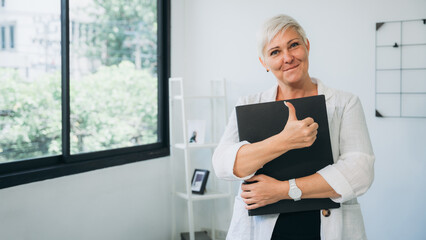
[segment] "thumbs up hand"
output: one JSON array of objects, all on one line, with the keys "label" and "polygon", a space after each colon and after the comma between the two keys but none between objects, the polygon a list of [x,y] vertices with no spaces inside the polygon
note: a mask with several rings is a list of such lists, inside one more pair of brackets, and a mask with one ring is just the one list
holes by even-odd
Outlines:
[{"label": "thumbs up hand", "polygon": [[293,105],[289,102],[283,102],[288,107],[289,111],[289,115],[287,123],[284,129],[278,134],[280,139],[283,140],[283,145],[286,149],[288,151],[293,149],[297,149],[311,146],[314,142],[316,140],[318,125],[313,119],[309,117],[302,120],[298,120],[296,115],[296,111]]}]

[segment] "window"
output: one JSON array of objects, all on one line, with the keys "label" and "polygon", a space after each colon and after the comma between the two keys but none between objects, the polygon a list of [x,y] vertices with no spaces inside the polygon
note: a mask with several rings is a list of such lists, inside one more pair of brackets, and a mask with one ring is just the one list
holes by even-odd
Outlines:
[{"label": "window", "polygon": [[[0,22],[0,50],[4,51],[12,49],[14,49],[15,45],[15,27],[13,24],[6,22],[1,22],[1,19]],[[2,64],[0,62],[0,68]]]},{"label": "window", "polygon": [[[0,118],[0,168],[1,170],[3,163],[8,163],[28,159],[52,156],[61,154],[61,72],[60,32],[49,34],[46,30],[42,35],[28,30],[33,29],[44,28],[51,18],[60,15],[59,4],[54,4],[54,0],[43,0],[52,8],[46,8],[46,13],[41,14],[33,10],[21,10],[22,14],[7,10],[6,13],[14,23],[6,22],[2,24],[3,47],[7,50],[16,50],[4,52],[0,59],[7,58],[7,62],[0,62],[0,109],[5,113]],[[15,49],[15,33],[17,24],[21,25],[21,33],[26,36],[20,49]],[[49,46],[48,42],[56,42],[54,47]]]},{"label": "window", "polygon": [[14,47],[14,40],[15,42],[14,35],[14,26],[10,26],[9,28],[10,30],[9,34],[10,38],[10,48],[13,49]]},{"label": "window", "polygon": [[[170,0],[123,0],[117,1],[97,0],[73,1],[61,0],[61,7],[56,0],[42,0],[43,10],[23,8],[16,12],[5,10],[15,24],[4,27],[0,21],[1,48],[16,49],[7,55],[8,61],[2,61],[4,52],[0,52],[0,136],[0,188],[112,166],[169,155],[167,83],[170,68],[169,59],[169,12]],[[25,0],[17,0],[17,6],[25,6]],[[25,36],[20,38],[17,50],[16,35]]]},{"label": "window", "polygon": [[3,49],[3,51],[6,47],[6,37],[5,33],[6,34],[5,28],[3,25],[1,28],[1,49]]}]

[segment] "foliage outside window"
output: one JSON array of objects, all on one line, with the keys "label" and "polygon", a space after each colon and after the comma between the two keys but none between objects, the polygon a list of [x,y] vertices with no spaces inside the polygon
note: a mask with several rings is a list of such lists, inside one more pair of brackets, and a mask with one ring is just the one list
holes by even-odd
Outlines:
[{"label": "foliage outside window", "polygon": [[77,153],[95,151],[157,142],[157,97],[157,24],[156,1],[83,1],[70,5],[72,22],[71,39],[71,141],[71,153]]},{"label": "foliage outside window", "polygon": [[[6,27],[1,28],[1,42],[5,45],[8,38],[12,52],[0,52],[0,165],[28,159],[63,155],[63,133],[62,104],[69,104],[70,108],[69,120],[70,126],[70,155],[109,150],[160,143],[164,137],[160,135],[160,124],[165,121],[159,119],[159,86],[158,43],[157,0],[91,0],[69,1],[69,65],[61,66],[61,23],[60,6],[57,0],[43,0],[30,3],[24,0],[15,0],[2,10],[0,18],[0,26],[9,21],[14,20],[14,25],[7,28],[10,36],[6,37]],[[62,79],[64,67],[69,68],[69,103],[62,102]]]}]

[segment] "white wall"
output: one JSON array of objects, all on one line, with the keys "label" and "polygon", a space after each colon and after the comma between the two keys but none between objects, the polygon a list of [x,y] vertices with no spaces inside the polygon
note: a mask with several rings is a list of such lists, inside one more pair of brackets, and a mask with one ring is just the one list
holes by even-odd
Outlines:
[{"label": "white wall", "polygon": [[377,160],[375,166],[375,181],[370,191],[359,199],[362,205],[369,239],[426,239],[426,205],[426,193],[421,183],[426,182],[426,151],[424,146],[426,131],[426,119],[382,119],[374,117],[375,77],[375,23],[380,21],[403,20],[426,18],[426,0],[377,0],[373,1],[361,0],[340,1],[308,0],[299,1],[269,0],[258,1],[252,0],[175,0],[173,9],[175,17],[172,38],[172,76],[184,76],[188,88],[194,91],[204,91],[205,82],[210,78],[224,77],[228,80],[229,106],[230,112],[238,97],[269,88],[274,82],[272,74],[265,71],[258,62],[256,50],[256,33],[262,22],[277,13],[285,13],[294,17],[304,26],[311,44],[310,61],[310,75],[321,79],[328,86],[351,92],[359,96],[363,104],[372,141]]},{"label": "white wall", "polygon": [[170,239],[171,230],[170,209],[171,203],[169,181],[169,158],[167,157],[120,166],[23,185],[0,190],[0,240],[7,240],[108,240],[138,240],[142,239],[153,240]]},{"label": "white wall", "polygon": [[[422,185],[426,180],[424,173],[426,169],[426,154],[423,137],[426,133],[426,119],[379,119],[374,117],[374,25],[379,21],[426,18],[426,2],[421,0],[375,1],[334,1],[314,0],[294,1],[274,0],[252,1],[244,0],[172,0],[172,76],[185,76],[187,86],[193,90],[203,89],[203,85],[210,77],[224,77],[228,80],[229,106],[233,105],[238,97],[265,89],[275,82],[273,77],[265,72],[257,60],[255,34],[261,23],[269,17],[279,13],[291,14],[304,26],[311,42],[310,75],[318,77],[329,86],[353,92],[360,97],[364,107],[376,157],[376,179],[370,191],[360,198],[369,239],[426,239],[426,206],[426,193]],[[171,234],[170,213],[171,198],[168,177],[169,158],[152,160],[34,183],[0,190],[0,239],[5,240],[107,239],[116,240],[140,239],[155,240],[169,239]],[[186,207],[180,201],[177,207]],[[183,215],[180,224],[187,219]]]}]

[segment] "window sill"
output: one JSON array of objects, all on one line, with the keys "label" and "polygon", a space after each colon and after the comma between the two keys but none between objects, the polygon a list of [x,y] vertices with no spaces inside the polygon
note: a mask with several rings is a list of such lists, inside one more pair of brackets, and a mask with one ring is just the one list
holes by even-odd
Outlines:
[{"label": "window sill", "polygon": [[[169,156],[171,150],[167,147],[163,147],[161,148],[147,151],[124,154],[113,156],[106,156],[99,158],[84,161],[65,163],[56,163],[41,167],[35,168],[28,170],[18,170],[7,173],[0,173],[0,189],[16,186],[29,183],[51,179],[90,171],[105,168],[116,166],[162,157]],[[18,162],[16,163],[5,163],[3,167],[12,168],[18,164],[21,165],[26,165]],[[60,159],[60,155],[49,159]],[[36,160],[28,160],[32,162]]]}]

